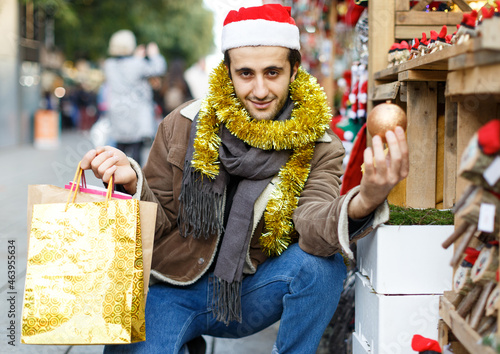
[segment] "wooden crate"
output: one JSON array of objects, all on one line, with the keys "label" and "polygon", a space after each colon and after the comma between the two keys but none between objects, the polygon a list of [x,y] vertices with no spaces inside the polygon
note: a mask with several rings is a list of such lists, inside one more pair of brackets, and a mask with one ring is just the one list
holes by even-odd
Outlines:
[{"label": "wooden crate", "polygon": [[456,25],[460,23],[464,12],[470,12],[471,8],[466,1],[460,0],[453,1],[461,11],[453,12],[440,12],[436,11],[430,12],[421,11],[433,0],[422,0],[410,9],[410,2],[406,0],[396,0],[395,5],[396,9],[395,14],[395,39],[400,40],[418,38],[422,38],[422,32],[426,32],[428,36],[431,29],[439,33],[443,25],[447,25],[449,33],[453,33],[456,29]]},{"label": "wooden crate", "polygon": [[[460,21],[463,13],[450,14],[436,13],[424,14],[417,9],[431,2],[424,0],[410,10],[409,1],[397,0],[392,1],[370,0],[369,12],[370,32],[369,92],[368,111],[379,101],[390,99],[406,109],[408,120],[407,136],[410,149],[410,175],[391,194],[389,200],[395,196],[399,198],[398,204],[413,207],[431,207],[437,198],[435,191],[442,188],[443,198],[443,208],[451,208],[463,194],[468,182],[458,176],[461,156],[474,133],[489,120],[500,118],[500,24],[496,18],[482,23],[482,36],[460,45],[456,45],[387,69],[387,50],[396,39],[421,38],[421,32],[429,33],[430,29],[439,30],[443,24],[451,25]],[[495,353],[493,349],[480,345],[480,335],[455,311],[454,292],[449,292],[441,299],[440,314],[442,321],[439,326],[441,347],[449,343],[456,353]],[[465,1],[454,1],[462,11],[470,11]],[[444,112],[434,108],[443,96]],[[446,86],[444,95],[435,88],[444,82]],[[439,172],[437,168],[442,165],[442,182],[438,181]],[[474,236],[470,246],[481,242]],[[499,326],[496,335],[500,337],[500,315],[497,320]],[[455,244],[462,242],[460,237]],[[377,18],[380,11],[384,14]]]},{"label": "wooden crate", "polygon": [[[397,40],[411,40],[414,38],[421,38],[422,32],[426,32],[428,36],[431,30],[440,31],[441,27],[446,24],[449,28],[449,32],[453,33],[455,30],[454,26],[460,23],[464,12],[472,11],[465,0],[453,0],[462,12],[432,12],[428,13],[421,11],[431,1],[427,0],[422,0],[410,10],[410,0],[371,0],[368,9],[370,29],[368,42],[370,55],[368,68],[369,72],[369,80],[368,87],[372,89],[378,84],[373,74],[387,68],[387,53],[392,44]],[[373,106],[373,101],[368,100],[368,112]]]},{"label": "wooden crate", "polygon": [[492,348],[484,346],[480,344],[481,338],[457,312],[452,302],[452,300],[455,295],[453,291],[444,293],[446,294],[440,298],[439,313],[447,327],[440,327],[440,343],[442,347],[449,342],[450,338],[449,331],[453,332],[453,334],[459,341],[463,347],[471,353],[492,354],[497,352]]}]

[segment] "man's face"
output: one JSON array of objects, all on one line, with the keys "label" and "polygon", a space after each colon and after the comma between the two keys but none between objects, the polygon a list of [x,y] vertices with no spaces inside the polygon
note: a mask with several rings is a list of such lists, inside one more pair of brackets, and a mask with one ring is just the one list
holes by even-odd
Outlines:
[{"label": "man's face", "polygon": [[295,79],[299,64],[295,65],[293,69],[293,75],[290,75],[292,69],[288,60],[289,49],[284,47],[264,46],[258,46],[254,47],[242,47],[229,50],[229,54],[231,63],[230,67],[232,80],[236,94],[252,118],[259,120],[269,120],[274,118],[286,102],[289,92],[289,85]]}]

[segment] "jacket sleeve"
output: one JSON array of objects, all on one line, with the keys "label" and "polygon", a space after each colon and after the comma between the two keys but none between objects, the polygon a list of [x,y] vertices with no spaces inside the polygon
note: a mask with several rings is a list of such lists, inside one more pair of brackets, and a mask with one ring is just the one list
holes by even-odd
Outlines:
[{"label": "jacket sleeve", "polygon": [[311,164],[311,172],[300,197],[298,206],[293,215],[293,221],[299,234],[299,245],[306,252],[320,256],[329,256],[340,251],[352,258],[352,253],[349,248],[349,243],[365,236],[381,223],[387,221],[389,213],[387,203],[383,204],[376,209],[373,220],[366,228],[357,232],[354,238],[350,241],[347,208],[349,201],[359,192],[359,187],[353,188],[345,195],[339,196],[342,171],[342,162],[345,154],[344,149],[338,137],[331,135],[333,142],[325,143],[318,143]]},{"label": "jacket sleeve", "polygon": [[178,197],[179,189],[174,187],[175,181],[179,181],[182,175],[183,166],[186,148],[186,145],[177,145],[172,142],[172,135],[184,134],[189,132],[188,127],[179,127],[179,125],[186,125],[190,126],[191,122],[187,119],[178,119],[178,108],[163,120],[159,127],[148,157],[148,161],[145,165],[143,170],[135,168],[138,177],[137,194],[141,200],[156,202],[158,205],[155,236],[155,240],[172,231],[176,226],[176,221],[178,213]]}]

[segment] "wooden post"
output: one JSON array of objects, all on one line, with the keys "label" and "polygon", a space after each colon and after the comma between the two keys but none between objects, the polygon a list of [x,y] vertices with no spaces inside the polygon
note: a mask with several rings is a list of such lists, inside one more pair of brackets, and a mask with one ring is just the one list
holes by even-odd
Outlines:
[{"label": "wooden post", "polygon": [[[369,92],[368,97],[370,97],[371,90],[373,90],[375,85],[375,81],[373,77],[374,73],[387,67],[387,53],[394,41],[395,17],[395,4],[402,0],[370,0],[370,4],[368,8],[369,22],[370,27],[368,44],[370,53],[368,67],[369,75],[368,84]],[[368,100],[367,113],[373,108],[373,102]]]},{"label": "wooden post", "polygon": [[[475,96],[469,96],[458,103],[457,134],[457,165],[459,170],[461,157],[471,138],[476,133],[478,129],[490,120],[497,117],[497,105],[489,100],[487,101],[490,103],[483,102],[480,95]],[[456,195],[458,199],[470,183],[468,180],[458,176],[456,184]]]},{"label": "wooden post", "polygon": [[410,2],[407,0],[395,0],[395,5],[396,11],[409,11],[410,9]]},{"label": "wooden post", "polygon": [[448,209],[452,208],[456,201],[456,196],[455,192],[457,177],[457,103],[452,101],[447,96],[445,106],[445,126],[444,149],[444,179],[443,202],[443,208]]},{"label": "wooden post", "polygon": [[408,88],[407,111],[408,124],[407,133],[409,148],[410,170],[407,178],[406,201],[407,207],[418,208],[435,208],[435,195],[437,152],[437,82],[410,82],[406,83]]}]

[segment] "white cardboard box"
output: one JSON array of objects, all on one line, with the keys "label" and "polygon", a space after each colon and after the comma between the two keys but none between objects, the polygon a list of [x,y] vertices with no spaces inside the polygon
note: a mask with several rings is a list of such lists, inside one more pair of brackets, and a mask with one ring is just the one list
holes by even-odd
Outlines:
[{"label": "white cardboard box", "polygon": [[[416,354],[411,348],[411,342],[413,335],[418,334],[436,340],[438,339],[439,301],[439,295],[386,295],[375,293],[368,279],[358,272],[356,276],[355,293],[355,332],[359,340],[358,351],[353,354],[367,353],[374,354]],[[369,348],[369,353],[360,349]]]},{"label": "white cardboard box", "polygon": [[352,346],[353,354],[370,354],[372,353],[370,348],[367,342],[361,339],[357,333],[353,331],[352,336]]},{"label": "white cardboard box", "polygon": [[442,242],[451,235],[454,229],[454,225],[438,226],[393,226],[381,225],[376,231],[357,242],[357,264],[361,273],[369,278],[372,285],[376,292],[380,294],[442,294],[445,290],[452,290],[452,278],[453,270],[449,263],[453,255],[453,246],[446,250],[441,246]]}]

